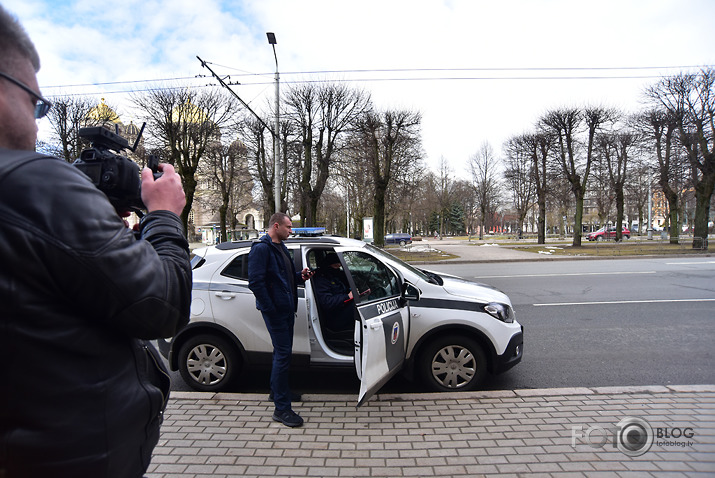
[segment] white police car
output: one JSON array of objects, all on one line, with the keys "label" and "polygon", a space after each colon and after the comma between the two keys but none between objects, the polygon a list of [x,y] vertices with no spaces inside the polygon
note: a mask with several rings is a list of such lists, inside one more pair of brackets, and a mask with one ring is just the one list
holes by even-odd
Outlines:
[{"label": "white police car", "polygon": [[[416,268],[375,247],[357,240],[325,236],[289,239],[286,243],[298,271],[307,266],[316,269],[327,253],[336,252],[355,298],[355,328],[350,330],[330,330],[328,317],[321,313],[310,280],[298,290],[299,301],[294,333],[293,366],[354,366],[362,382],[358,403],[363,402],[401,368],[412,378],[419,377],[430,390],[441,391],[472,390],[478,387],[488,372],[500,373],[517,364],[522,359],[523,327],[516,321],[509,297],[494,288],[448,275],[441,275]],[[159,340],[159,347],[173,370],[179,370],[183,379],[193,388],[200,391],[229,391],[243,371],[260,366],[270,367],[272,352],[271,340],[247,283],[248,256],[252,241],[223,243],[193,251],[193,294],[190,323],[176,336],[169,340]]]}]

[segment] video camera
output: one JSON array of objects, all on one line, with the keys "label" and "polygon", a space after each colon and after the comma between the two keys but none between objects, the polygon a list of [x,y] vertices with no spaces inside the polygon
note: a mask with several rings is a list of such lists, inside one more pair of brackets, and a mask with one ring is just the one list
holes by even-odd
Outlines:
[{"label": "video camera", "polygon": [[[111,151],[119,152],[124,149],[136,150],[145,126],[143,124],[134,146],[130,148],[127,140],[119,135],[103,127],[88,127],[79,129],[79,136],[90,141],[90,147],[82,151],[79,158],[75,160],[72,164],[89,177],[93,184],[107,196],[110,202],[118,212],[131,211],[141,215],[146,208],[141,199],[141,182],[139,166],[127,157],[116,154]],[[158,171],[158,158],[151,154],[148,159],[147,166],[153,171],[155,180],[163,174]]]}]

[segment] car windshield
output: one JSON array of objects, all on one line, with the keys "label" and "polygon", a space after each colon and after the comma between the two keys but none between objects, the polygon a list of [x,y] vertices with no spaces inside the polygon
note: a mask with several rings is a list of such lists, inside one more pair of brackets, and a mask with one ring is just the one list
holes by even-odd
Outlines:
[{"label": "car windshield", "polygon": [[427,282],[435,282],[431,277],[424,272],[420,270],[405,262],[391,254],[379,248],[373,246],[367,243],[367,247],[370,251],[388,261],[389,262],[395,263],[401,267],[407,269],[412,273],[416,275],[421,279]]}]

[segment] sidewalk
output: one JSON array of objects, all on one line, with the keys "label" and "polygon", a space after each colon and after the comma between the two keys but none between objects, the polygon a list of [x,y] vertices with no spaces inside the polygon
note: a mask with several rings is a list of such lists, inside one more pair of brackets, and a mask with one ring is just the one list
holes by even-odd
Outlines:
[{"label": "sidewalk", "polygon": [[411,243],[411,247],[415,248],[424,247],[429,247],[458,257],[454,259],[447,259],[439,263],[487,262],[505,262],[554,259],[569,259],[569,257],[563,256],[547,256],[540,254],[501,246],[496,242],[479,243],[448,238],[443,240],[435,239],[428,239]]},{"label": "sidewalk", "polygon": [[[574,477],[671,476],[676,477],[715,476],[715,385],[553,389],[428,394],[385,394],[374,396],[363,408],[355,408],[356,396],[346,395],[308,394],[293,408],[307,420],[302,428],[290,429],[271,420],[272,406],[265,395],[174,392],[167,408],[161,437],[146,477],[330,477],[366,476],[381,477],[425,476],[473,477],[478,476],[563,476]],[[629,417],[642,418],[651,428],[652,446],[635,445],[635,449],[648,452],[633,458],[613,445],[615,425]],[[634,430],[632,423],[624,431]],[[615,441],[622,444],[623,436]]]}]

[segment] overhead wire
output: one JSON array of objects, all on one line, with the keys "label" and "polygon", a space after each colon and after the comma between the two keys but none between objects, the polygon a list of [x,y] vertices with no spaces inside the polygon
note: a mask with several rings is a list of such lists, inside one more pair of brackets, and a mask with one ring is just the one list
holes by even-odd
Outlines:
[{"label": "overhead wire", "polygon": [[[356,77],[348,78],[316,79],[302,78],[290,80],[284,76],[293,75],[358,74],[447,72],[529,72],[542,71],[547,72],[562,71],[566,72],[583,71],[633,71],[656,70],[688,70],[704,68],[711,68],[715,65],[699,65],[641,66],[609,67],[521,67],[447,68],[406,68],[291,71],[281,72],[283,84],[362,82],[428,81],[528,81],[545,80],[549,81],[651,79],[663,78],[664,74],[610,75],[550,75],[546,76],[536,75],[508,75],[492,76],[488,75],[470,76],[404,76],[386,77],[374,76],[366,78]],[[42,89],[81,88],[181,81],[211,78],[205,75],[179,77],[102,82],[46,86]],[[271,76],[275,73],[252,73],[207,61],[206,63],[230,70],[243,72],[226,76],[245,77]],[[155,87],[137,89],[110,91],[103,91],[102,94],[113,94],[152,91]],[[262,86],[274,84],[272,80],[243,83],[228,83],[233,86]],[[161,88],[170,90],[185,88],[187,85],[174,86],[165,86]],[[194,88],[213,87],[217,84],[189,85]],[[76,96],[83,93],[71,93],[64,96]]]}]

